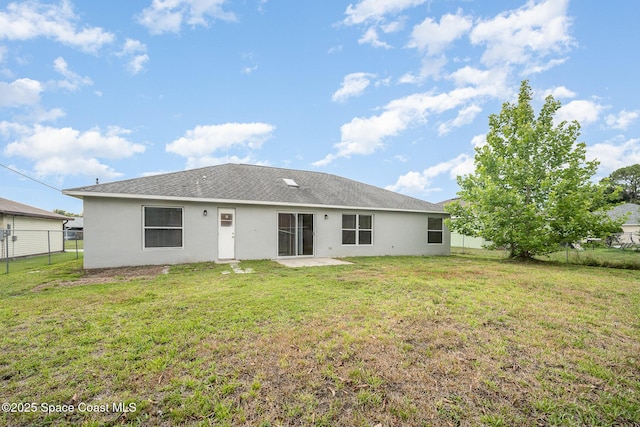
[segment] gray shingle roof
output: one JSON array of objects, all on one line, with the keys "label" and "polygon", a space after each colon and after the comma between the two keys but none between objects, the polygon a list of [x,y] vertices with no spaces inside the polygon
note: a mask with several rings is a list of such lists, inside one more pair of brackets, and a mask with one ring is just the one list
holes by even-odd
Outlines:
[{"label": "gray shingle roof", "polygon": [[636,225],[640,224],[640,205],[627,203],[620,205],[616,206],[609,211],[609,216],[615,219],[619,218],[628,213],[630,214],[627,220],[623,225]]},{"label": "gray shingle roof", "polygon": [[0,214],[19,216],[33,217],[65,220],[70,218],[58,214],[10,200],[2,198],[0,198]]},{"label": "gray shingle roof", "polygon": [[[131,195],[150,196],[154,198],[224,200],[246,203],[254,202],[280,204],[345,207],[436,212],[443,212],[442,207],[425,201],[331,174],[244,164],[226,164],[202,168],[64,190],[64,193],[75,197],[100,196],[130,197]],[[287,185],[283,179],[293,179],[299,186],[294,187]]]}]

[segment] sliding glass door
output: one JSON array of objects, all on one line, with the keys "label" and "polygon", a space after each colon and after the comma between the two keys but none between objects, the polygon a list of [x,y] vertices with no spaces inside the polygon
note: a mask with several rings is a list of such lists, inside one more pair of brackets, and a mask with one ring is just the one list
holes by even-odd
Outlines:
[{"label": "sliding glass door", "polygon": [[313,256],[314,252],[314,214],[304,213],[278,213],[278,256]]}]

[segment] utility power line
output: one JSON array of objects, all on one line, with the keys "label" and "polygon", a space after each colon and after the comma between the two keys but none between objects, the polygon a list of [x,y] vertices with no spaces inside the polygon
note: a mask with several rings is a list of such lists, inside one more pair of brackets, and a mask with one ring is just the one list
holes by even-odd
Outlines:
[{"label": "utility power line", "polygon": [[62,192],[62,190],[54,187],[46,183],[34,178],[14,169],[5,165],[0,163],[0,165],[10,171],[20,175],[35,182],[45,186],[51,189],[55,190],[59,192]]}]

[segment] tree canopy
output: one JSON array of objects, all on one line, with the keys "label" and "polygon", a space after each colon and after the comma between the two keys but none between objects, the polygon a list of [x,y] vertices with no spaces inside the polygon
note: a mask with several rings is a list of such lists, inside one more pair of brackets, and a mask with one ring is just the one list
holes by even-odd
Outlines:
[{"label": "tree canopy", "polygon": [[517,103],[503,103],[501,113],[489,115],[489,131],[486,137],[486,144],[477,148],[474,160],[475,172],[458,178],[460,200],[450,204],[445,208],[453,216],[447,222],[450,229],[469,235],[482,237],[496,247],[508,248],[512,257],[528,258],[558,250],[560,244],[567,244],[588,237],[602,237],[620,228],[620,221],[614,221],[606,214],[607,200],[604,187],[590,182],[598,167],[598,161],[586,161],[586,144],[578,141],[580,126],[577,121],[554,124],[554,116],[561,104],[551,96],[547,97],[537,118],[531,104],[533,93],[526,79],[521,85]]},{"label": "tree canopy", "polygon": [[616,185],[621,187],[621,191],[616,201],[621,201],[640,204],[640,164],[636,164],[618,169],[612,172],[605,183],[609,185]]},{"label": "tree canopy", "polygon": [[82,215],[77,214],[65,211],[66,210],[60,209],[54,209],[53,212],[58,214],[70,217],[81,217]]}]

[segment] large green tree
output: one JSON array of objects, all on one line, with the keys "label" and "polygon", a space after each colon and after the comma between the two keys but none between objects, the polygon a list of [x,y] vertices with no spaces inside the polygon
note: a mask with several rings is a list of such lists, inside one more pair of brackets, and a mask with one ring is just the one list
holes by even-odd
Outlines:
[{"label": "large green tree", "polygon": [[586,144],[577,142],[580,127],[577,121],[554,124],[554,116],[561,104],[551,96],[547,97],[537,118],[531,106],[532,91],[527,81],[522,81],[517,103],[504,103],[500,113],[490,115],[486,144],[475,149],[475,173],[458,177],[460,200],[446,207],[453,217],[447,222],[450,229],[469,235],[482,237],[494,246],[508,248],[512,257],[528,258],[558,250],[560,244],[574,242],[587,237],[602,237],[619,229],[620,224],[606,216],[606,199],[603,186],[590,182],[598,166],[598,161],[585,161]]},{"label": "large green tree", "polygon": [[618,169],[611,173],[609,177],[610,182],[619,185],[622,189],[621,200],[633,203],[640,203],[640,164],[636,164]]}]

